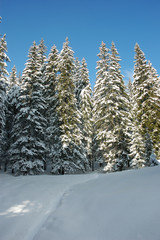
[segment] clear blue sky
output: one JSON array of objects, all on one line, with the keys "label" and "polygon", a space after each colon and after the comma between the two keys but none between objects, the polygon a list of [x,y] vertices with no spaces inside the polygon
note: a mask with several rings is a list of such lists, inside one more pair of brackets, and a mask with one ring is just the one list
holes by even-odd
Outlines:
[{"label": "clear blue sky", "polygon": [[27,57],[28,51],[34,40],[38,45],[42,37],[43,38],[49,52],[52,45],[56,45],[59,51],[61,50],[66,37],[69,36],[70,45],[75,53],[75,57],[77,57],[81,60],[84,56],[88,66],[92,87],[94,85],[96,77],[96,66],[97,56],[102,41],[105,41],[107,47],[111,47],[111,42],[114,41],[121,58],[122,73],[126,81],[133,69],[134,63],[134,46],[137,41],[144,52],[147,60],[149,59],[160,75],[160,0],[154,0],[150,1],[144,0],[96,0],[44,0],[0,0],[0,16],[2,16],[2,22],[0,25],[0,34],[7,34],[6,38],[8,47],[8,52],[11,62],[8,66],[9,73],[14,64],[16,65],[17,71],[22,73]]}]

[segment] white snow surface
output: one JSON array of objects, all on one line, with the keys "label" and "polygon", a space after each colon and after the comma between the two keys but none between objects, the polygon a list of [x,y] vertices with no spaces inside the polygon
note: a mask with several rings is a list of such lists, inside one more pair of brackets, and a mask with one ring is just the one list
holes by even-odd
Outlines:
[{"label": "white snow surface", "polygon": [[160,240],[160,166],[137,170],[131,170],[115,173],[106,174],[96,173],[92,173],[81,175],[72,175],[54,176],[50,175],[14,177],[0,172],[0,240],[81,240]]}]

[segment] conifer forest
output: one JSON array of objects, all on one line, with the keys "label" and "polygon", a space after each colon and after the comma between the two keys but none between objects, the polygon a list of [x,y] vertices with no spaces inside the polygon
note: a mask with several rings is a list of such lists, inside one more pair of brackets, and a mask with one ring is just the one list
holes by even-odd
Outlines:
[{"label": "conifer forest", "polygon": [[80,61],[74,58],[74,54],[67,37],[63,45],[62,49],[60,53],[54,44],[47,57],[45,44],[42,39],[38,45],[34,41],[28,52],[28,57],[22,74],[18,74],[14,65],[10,74],[7,70],[7,64],[10,60],[7,50],[6,34],[0,36],[0,168],[4,171],[17,175],[26,175],[41,174],[47,172],[54,174],[60,174],[83,173],[100,169],[106,172],[120,171],[132,168],[139,168],[157,165],[157,160],[160,159],[160,77],[150,61],[146,60],[145,55],[138,44],[135,45],[135,52],[133,81],[129,80],[126,87],[121,71],[120,56],[113,41],[109,49],[103,41],[99,49],[96,71],[96,81],[93,91],[90,84],[89,74],[85,58]]}]

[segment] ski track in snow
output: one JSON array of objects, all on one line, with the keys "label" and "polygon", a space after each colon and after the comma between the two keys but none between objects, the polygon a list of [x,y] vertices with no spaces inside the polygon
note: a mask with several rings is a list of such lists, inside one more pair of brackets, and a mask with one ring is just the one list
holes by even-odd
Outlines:
[{"label": "ski track in snow", "polygon": [[54,176],[50,175],[13,177],[5,174],[0,174],[0,240],[95,240],[160,240],[160,212],[159,208],[160,196],[159,185],[160,187],[160,166],[156,167],[140,169],[141,170],[131,170],[108,174],[95,173],[80,175],[72,175]]},{"label": "ski track in snow", "polygon": [[[98,174],[94,173],[95,174],[89,175],[92,177],[88,179],[88,178],[84,180],[80,180],[80,182],[76,182],[72,184],[63,191],[56,200],[56,203],[52,205],[51,205],[50,209],[48,209],[47,213],[48,213],[45,218],[43,218],[41,222],[35,227],[34,228],[32,232],[23,240],[33,240],[37,239],[38,240],[40,238],[35,238],[41,230],[41,229],[44,230],[46,225],[48,226],[48,224],[50,221],[50,219],[52,219],[54,220],[50,222],[54,223],[52,222],[57,220],[56,219],[54,216],[54,214],[63,204],[63,203],[68,196],[70,195],[73,190],[73,188],[77,187],[77,186],[88,182],[94,180],[98,177]],[[64,176],[60,176],[58,177],[62,177]],[[45,240],[47,238],[43,239]]]},{"label": "ski track in snow", "polygon": [[[0,198],[0,240],[32,240],[35,236],[45,224],[50,217],[50,216],[54,216],[54,212],[62,205],[64,200],[71,192],[73,187],[77,185],[85,183],[94,179],[98,177],[97,173],[81,175],[75,175],[53,176],[49,175],[35,176],[27,176],[13,177],[9,175],[3,174],[0,173],[0,187],[1,191]],[[44,184],[39,187],[36,178],[43,178],[39,180],[41,185],[44,179]],[[53,191],[51,185],[49,184],[53,183]],[[49,183],[48,190],[47,192],[47,186]],[[47,196],[43,197],[45,193]],[[50,198],[47,202],[47,198]]]},{"label": "ski track in snow", "polygon": [[159,228],[160,222],[160,213],[159,209],[160,195],[159,189],[160,171],[159,167],[136,170],[126,171],[110,174],[99,174],[97,178],[87,182],[85,184],[81,183],[72,187],[70,192],[66,192],[59,203],[54,213],[54,215],[50,214],[44,225],[38,231],[33,240],[55,239],[58,240],[136,240],[160,240],[160,232]]}]

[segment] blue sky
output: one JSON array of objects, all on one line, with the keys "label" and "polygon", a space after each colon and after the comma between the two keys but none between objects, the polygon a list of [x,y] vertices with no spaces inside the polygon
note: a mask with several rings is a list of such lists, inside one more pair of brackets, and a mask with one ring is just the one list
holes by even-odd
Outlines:
[{"label": "blue sky", "polygon": [[45,0],[46,1],[38,0],[0,0],[0,14],[2,17],[2,22],[0,25],[0,34],[7,34],[6,38],[8,47],[8,52],[11,62],[8,66],[9,73],[14,64],[16,65],[17,71],[22,73],[27,57],[28,51],[34,40],[38,45],[42,37],[43,38],[49,52],[52,45],[56,45],[59,51],[61,50],[66,37],[69,36],[70,45],[75,53],[75,56],[81,60],[84,56],[88,66],[91,84],[94,86],[96,75],[96,66],[97,56],[102,41],[105,41],[107,47],[111,47],[111,42],[114,41],[121,58],[122,73],[125,77],[126,81],[133,70],[134,64],[134,46],[137,41],[145,54],[146,59],[150,60],[160,75],[160,0],[154,0],[150,1],[144,0],[114,0],[110,1],[106,0]]}]

